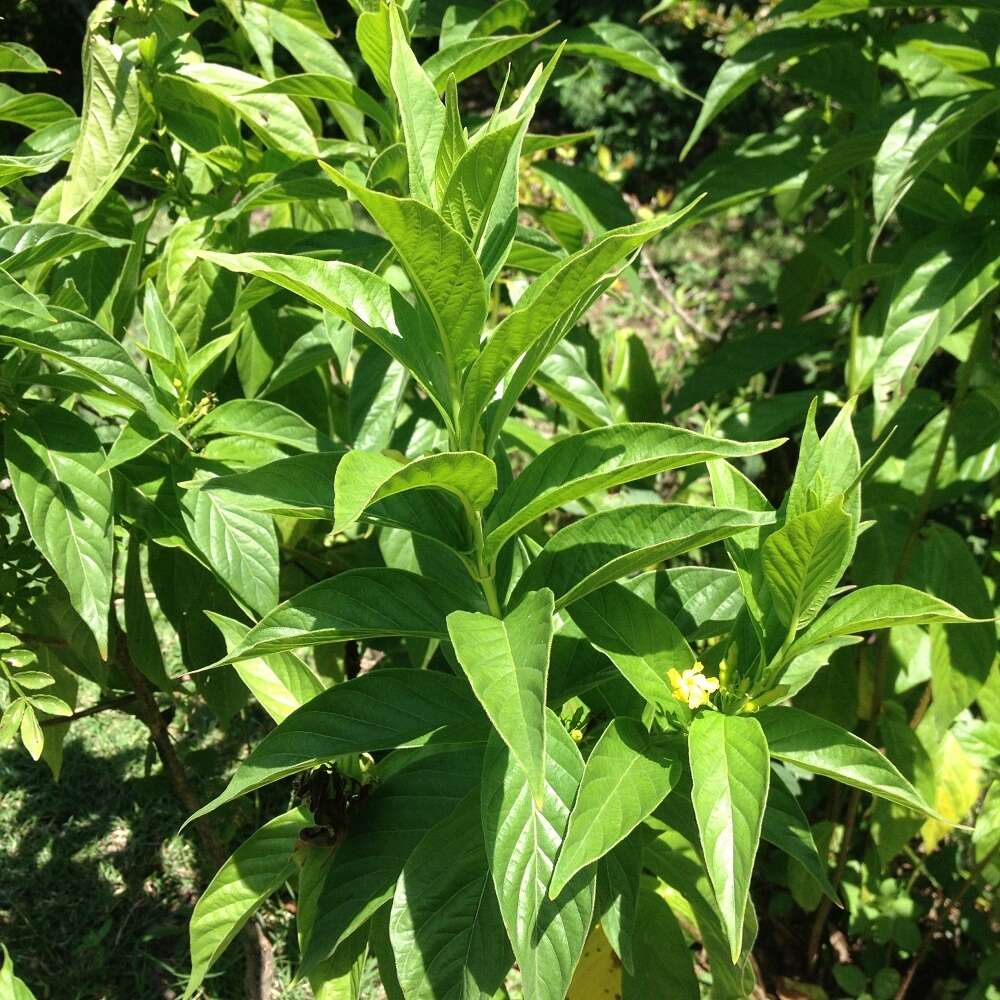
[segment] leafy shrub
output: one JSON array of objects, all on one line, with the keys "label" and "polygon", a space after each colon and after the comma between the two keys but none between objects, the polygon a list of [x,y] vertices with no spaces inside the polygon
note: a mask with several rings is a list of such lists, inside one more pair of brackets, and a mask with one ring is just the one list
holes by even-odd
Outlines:
[{"label": "leafy shrub", "polygon": [[[529,131],[537,105],[565,68],[599,58],[681,97],[676,68],[641,33],[608,21],[550,29],[522,2],[437,9],[434,4],[356,3],[355,51],[341,53],[317,6],[263,1],[212,7],[198,16],[182,0],[120,7],[102,2],[88,19],[83,112],[79,119],[60,97],[4,90],[0,114],[27,134],[0,161],[0,404],[11,499],[5,500],[2,733],[56,771],[81,678],[131,700],[216,873],[191,914],[191,996],[238,934],[248,956],[246,995],[267,995],[267,947],[250,918],[271,894],[294,887],[300,975],[318,996],[357,996],[374,965],[386,996],[495,996],[514,967],[525,998],[580,996],[594,983],[627,996],[748,997],[757,989],[761,957],[773,981],[814,975],[831,906],[847,902],[848,931],[861,943],[823,971],[844,992],[906,993],[942,918],[930,912],[923,931],[911,890],[924,863],[908,844],[918,831],[928,856],[971,812],[996,764],[996,632],[991,597],[961,518],[993,504],[997,404],[990,353],[999,253],[995,245],[995,14],[900,23],[859,3],[785,1],[785,20],[736,51],[713,79],[688,145],[760,77],[785,69],[791,87],[824,96],[791,113],[775,131],[721,147],[697,168],[669,213],[638,217],[608,181],[547,154],[573,139]],[[777,326],[729,339],[663,399],[643,341],[624,330],[603,338],[587,322],[608,294],[642,290],[637,262],[645,244],[773,194],[785,217],[799,221],[803,248],[777,281]],[[165,705],[202,697],[225,724],[252,701],[273,723],[206,806],[193,788],[170,735]],[[936,906],[959,905],[993,872],[997,838],[995,785],[945,879]],[[755,396],[756,376],[805,356],[817,356],[829,385]],[[230,855],[214,813],[267,788],[257,829]],[[793,907],[814,913],[802,955],[775,959],[777,925]],[[951,400],[918,385],[944,350],[958,361]],[[0,45],[0,70],[40,74],[46,67],[32,50]],[[482,72],[498,95],[493,109],[461,101],[459,85]],[[985,958],[990,929],[970,916],[961,927]],[[183,669],[167,670],[160,637],[178,637]],[[755,870],[767,905],[760,917],[750,898]],[[778,435],[803,427],[796,451]],[[989,981],[989,960],[964,975]]]}]

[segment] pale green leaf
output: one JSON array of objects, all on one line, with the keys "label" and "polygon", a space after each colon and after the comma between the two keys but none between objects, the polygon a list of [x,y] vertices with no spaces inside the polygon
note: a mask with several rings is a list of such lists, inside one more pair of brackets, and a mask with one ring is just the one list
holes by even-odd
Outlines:
[{"label": "pale green leaf", "polygon": [[569,605],[569,614],[591,644],[607,655],[630,684],[651,704],[670,707],[675,705],[667,674],[671,668],[681,672],[693,666],[696,657],[673,622],[654,607],[619,584],[611,584],[588,594]]},{"label": "pale green leaf", "polygon": [[130,241],[105,235],[94,230],[54,223],[27,223],[6,226],[0,229],[0,266],[10,273],[61,259],[76,254],[103,247],[126,247]]},{"label": "pale green leaf", "polygon": [[546,587],[554,591],[557,610],[619,578],[742,531],[772,522],[774,514],[679,504],[638,504],[595,513],[568,525],[551,538],[520,579],[513,595],[513,600],[526,591]]},{"label": "pale green leaf", "polygon": [[553,597],[551,591],[542,590],[529,594],[503,619],[484,614],[456,611],[447,618],[448,631],[461,667],[494,726],[526,774],[536,803],[542,802],[545,781],[546,739],[545,711],[548,671],[553,632]]},{"label": "pale green leaf", "polygon": [[430,489],[443,490],[458,497],[467,509],[477,512],[488,504],[496,489],[496,466],[485,456],[475,452],[450,452],[428,455],[408,462],[399,460],[390,454],[352,450],[344,456],[337,469],[335,484],[335,532],[344,530],[359,519],[368,508],[382,500],[413,489]]},{"label": "pale green leaf", "polygon": [[545,793],[540,807],[535,804],[527,774],[497,738],[489,744],[483,770],[482,822],[490,865],[504,923],[521,971],[525,995],[544,1000],[563,1000],[589,933],[596,896],[594,866],[578,874],[554,900],[549,898],[548,889],[584,767],[578,748],[553,712],[546,713]]},{"label": "pale green leaf", "polygon": [[445,126],[445,110],[433,82],[418,62],[409,45],[397,8],[394,4],[388,9],[391,40],[391,56],[389,76],[399,113],[407,154],[410,196],[431,205],[437,157]]},{"label": "pale green leaf", "polygon": [[780,441],[738,443],[660,424],[623,424],[584,432],[559,440],[534,459],[502,494],[491,511],[487,524],[486,552],[493,557],[507,540],[542,514],[583,496],[662,472],[685,467],[719,457],[745,457],[778,447]]},{"label": "pale green leaf", "polygon": [[775,758],[843,783],[926,815],[934,816],[933,810],[887,758],[868,743],[837,725],[798,709],[783,706],[764,708],[756,717],[764,731],[770,753]]},{"label": "pale green leaf", "polygon": [[[292,712],[322,693],[327,688],[300,658],[290,651],[284,651],[257,658],[242,660],[234,665],[234,669],[260,704],[276,723],[281,723]],[[228,651],[232,651],[245,637],[250,628],[238,621],[207,609],[205,613],[222,633]]]},{"label": "pale green leaf", "polygon": [[218,100],[242,118],[253,132],[266,144],[295,160],[300,160],[319,156],[319,150],[315,137],[305,118],[291,97],[281,94],[260,92],[267,82],[256,76],[233,67],[215,63],[199,62],[183,64],[179,67],[177,75]]},{"label": "pale green leaf", "polygon": [[195,424],[190,431],[194,437],[202,437],[219,434],[245,436],[288,446],[303,452],[343,451],[328,436],[314,427],[303,417],[282,405],[268,400],[252,399],[234,399],[220,405]]},{"label": "pale green leaf", "polygon": [[356,197],[391,241],[438,333],[439,345],[452,378],[456,380],[467,365],[478,355],[480,339],[488,310],[487,291],[482,269],[465,238],[449,226],[435,210],[411,198],[397,198],[364,188],[339,171],[322,164],[324,168],[339,184]]},{"label": "pale green leaf", "polygon": [[604,856],[656,809],[677,782],[681,768],[680,761],[669,751],[654,744],[646,728],[637,721],[623,716],[611,721],[588,757],[578,793],[570,816],[568,828],[549,887],[549,896],[554,899],[579,871]]},{"label": "pale green leaf", "polygon": [[976,621],[946,602],[907,586],[890,584],[866,587],[852,592],[841,598],[811,624],[789,649],[787,656],[791,658],[834,637],[860,633],[903,625],[913,625],[959,623]]},{"label": "pale green leaf", "polygon": [[12,485],[33,540],[67,588],[73,606],[95,636],[102,656],[108,652],[108,619],[113,579],[113,502],[110,475],[98,472],[105,457],[93,428],[70,411],[45,403],[28,413],[20,410],[7,418],[4,455]]},{"label": "pale green leaf", "polygon": [[473,37],[446,45],[424,62],[423,69],[432,80],[438,92],[442,92],[451,76],[459,82],[504,59],[509,55],[546,33],[547,27],[533,33]]},{"label": "pale green leaf", "polygon": [[144,110],[140,89],[138,65],[122,47],[106,38],[91,27],[88,31],[84,46],[84,97],[81,119],[82,125],[62,189],[58,219],[60,223],[83,221],[112,188],[138,151],[143,119],[149,117]]},{"label": "pale green leaf", "polygon": [[427,329],[412,305],[381,277],[350,263],[271,253],[224,254],[202,251],[200,255],[227,269],[256,276],[278,285],[331,312],[348,323],[409,369],[425,388],[439,399],[446,399],[445,389],[447,382],[442,362],[434,357],[437,341],[436,334]]},{"label": "pale green leaf", "polygon": [[794,629],[808,623],[818,613],[837,585],[845,557],[850,551],[853,541],[851,519],[844,509],[842,500],[838,499],[826,505],[791,518],[781,528],[769,535],[762,547],[760,556],[767,588],[778,616],[786,627]]},{"label": "pale green leaf", "polygon": [[689,736],[690,765],[693,782],[693,801],[703,853],[734,963],[739,959],[742,947],[744,923],[754,862],[758,848],[770,777],[767,741],[760,725],[755,718],[725,715],[708,710],[694,719]]},{"label": "pale green leaf", "polygon": [[274,525],[269,515],[229,502],[218,493],[200,490],[186,490],[180,500],[182,515],[192,541],[201,554],[203,559],[236,598],[258,614],[265,614],[277,605],[279,594],[278,580],[279,568],[278,543]]},{"label": "pale green leaf", "polygon": [[463,425],[472,429],[493,396],[495,390],[521,356],[555,328],[571,325],[581,313],[589,293],[641,246],[676,221],[679,215],[665,215],[606,233],[572,256],[555,263],[538,278],[518,300],[514,308],[492,331],[483,350],[466,375],[463,390]]},{"label": "pale green leaf", "polygon": [[266,898],[279,888],[296,870],[292,853],[301,830],[313,821],[305,807],[297,807],[269,821],[242,844],[215,875],[196,903],[190,922],[191,973],[184,996],[188,998],[195,994],[214,963]]}]

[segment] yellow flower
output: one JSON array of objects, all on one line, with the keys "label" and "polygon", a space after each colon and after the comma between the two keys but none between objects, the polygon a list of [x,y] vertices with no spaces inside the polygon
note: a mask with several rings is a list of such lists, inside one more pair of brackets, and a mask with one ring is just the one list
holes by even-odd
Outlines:
[{"label": "yellow flower", "polygon": [[695,710],[707,704],[711,694],[719,689],[719,680],[714,677],[706,677],[703,672],[704,668],[700,662],[696,662],[694,666],[680,673],[672,667],[668,672],[668,677],[670,681],[675,699],[688,705],[690,709]]}]

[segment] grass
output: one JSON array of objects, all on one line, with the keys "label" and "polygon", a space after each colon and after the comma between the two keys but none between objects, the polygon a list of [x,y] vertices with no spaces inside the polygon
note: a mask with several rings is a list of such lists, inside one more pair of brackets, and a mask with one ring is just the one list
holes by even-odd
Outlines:
[{"label": "grass", "polygon": [[[146,728],[128,713],[110,711],[75,722],[66,741],[62,776],[57,784],[46,766],[33,763],[19,745],[0,750],[0,938],[12,953],[17,973],[41,1000],[169,1000],[182,994],[188,963],[187,922],[199,892],[213,872],[200,870],[195,840],[177,832],[185,817],[170,793],[157,761],[147,757]],[[289,942],[294,936],[293,917],[278,900],[264,912],[265,925],[276,948],[276,998],[303,1000],[311,995],[306,987],[290,988]],[[236,734],[225,737],[207,721],[207,713],[173,729],[190,734],[182,744],[191,763],[229,751]],[[224,955],[202,995],[207,1000],[236,1000],[241,997],[241,951],[236,945]]]}]

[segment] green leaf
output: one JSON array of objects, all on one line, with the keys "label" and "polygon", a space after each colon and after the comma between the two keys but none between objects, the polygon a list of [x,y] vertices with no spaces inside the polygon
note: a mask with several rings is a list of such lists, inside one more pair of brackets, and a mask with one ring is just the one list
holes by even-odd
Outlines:
[{"label": "green leaf", "polygon": [[373,120],[387,133],[392,133],[392,119],[383,107],[366,92],[348,79],[324,73],[310,72],[279,77],[259,89],[258,93],[273,93],[324,100],[330,102],[347,104],[358,109]]},{"label": "green leaf", "polygon": [[49,674],[43,671],[31,670],[19,670],[16,675],[16,679],[19,685],[27,690],[40,690],[54,685],[54,678]]},{"label": "green leaf", "polygon": [[643,600],[652,605],[674,623],[683,636],[690,641],[712,637],[726,632],[744,604],[736,571],[708,566],[677,566],[664,571],[653,571],[625,581],[624,585]]},{"label": "green leaf", "polygon": [[480,261],[486,282],[491,284],[506,259],[516,231],[517,213],[517,168],[529,115],[505,127],[481,134],[462,154],[455,164],[441,198],[440,210],[443,217],[455,230],[464,234]]},{"label": "green leaf", "polygon": [[29,700],[31,705],[36,709],[55,717],[68,717],[73,715],[73,707],[61,698],[52,694],[44,693],[45,694],[32,695]]},{"label": "green leaf", "polygon": [[6,706],[0,719],[0,745],[6,745],[19,730],[21,719],[28,702],[22,697],[13,700]]},{"label": "green leaf", "polygon": [[599,59],[655,82],[673,91],[687,93],[681,84],[676,70],[643,35],[631,28],[612,21],[598,20],[583,28],[575,29],[564,33],[565,51],[570,54]]},{"label": "green leaf", "polygon": [[657,995],[668,996],[673,1000],[697,1000],[701,995],[690,948],[669,903],[649,885],[644,885],[639,894],[635,937],[633,945],[635,953],[634,974],[630,974],[627,969],[623,975],[623,1000],[642,1000]]},{"label": "green leaf", "polygon": [[136,366],[123,346],[96,323],[72,311],[55,306],[47,306],[21,286],[0,267],[0,342],[12,344],[69,368],[109,391],[133,408],[144,410],[151,419],[165,429],[175,423],[159,403],[146,377]]},{"label": "green leaf", "polygon": [[728,716],[708,710],[695,718],[689,733],[690,764],[693,783],[693,800],[703,852],[734,963],[738,961],[742,949],[744,921],[749,897],[750,881],[760,838],[770,776],[768,746],[764,732],[756,719],[744,716]]},{"label": "green leaf", "polygon": [[386,668],[373,671],[328,689],[294,712],[266,736],[240,765],[224,791],[188,819],[188,823],[242,795],[293,774],[313,768],[342,755],[390,749],[415,741],[447,726],[476,724],[483,716],[463,681],[450,675],[424,670]]},{"label": "green leaf", "polygon": [[308,159],[320,155],[316,139],[307,121],[292,98],[282,94],[260,93],[267,81],[231,66],[200,61],[192,64],[181,64],[176,74],[194,87],[209,95],[237,114],[264,143],[294,160]]},{"label": "green leaf", "polygon": [[913,625],[959,623],[972,623],[976,621],[946,602],[907,586],[891,584],[867,587],[854,591],[841,598],[818,618],[795,642],[789,649],[787,655],[789,659],[836,636],[855,634],[902,625]]},{"label": "green leaf", "polygon": [[891,124],[875,157],[872,191],[876,225],[872,237],[873,247],[888,218],[912,187],[915,181],[945,150],[987,117],[1000,110],[1000,91],[991,90],[981,94],[963,94],[953,98],[928,98],[917,101]]},{"label": "green leaf", "polygon": [[441,581],[430,584],[428,580],[414,573],[382,567],[349,570],[307,588],[263,617],[223,662],[235,662],[269,653],[311,645],[384,636],[408,636],[437,639],[447,639],[446,617],[451,611],[468,608],[465,600]]},{"label": "green leaf", "polygon": [[392,243],[435,327],[448,370],[454,380],[479,353],[479,341],[488,312],[487,291],[482,270],[466,240],[454,230],[431,208],[411,198],[396,198],[363,188],[342,173],[322,164],[335,181],[358,199]]},{"label": "green leaf", "polygon": [[877,9],[894,9],[904,7],[942,9],[957,7],[964,7],[972,9],[992,9],[992,0],[782,0],[772,13],[777,16],[786,16],[796,21],[803,20],[822,20]]},{"label": "green leaf", "polygon": [[525,995],[544,1000],[563,1000],[589,933],[596,896],[594,867],[579,873],[554,900],[547,895],[556,860],[568,826],[570,811],[584,768],[580,752],[554,713],[546,712],[545,794],[540,808],[534,801],[527,774],[495,737],[488,746],[483,770],[482,823],[489,861],[503,919],[521,972]]},{"label": "green leaf", "polygon": [[29,412],[17,411],[5,420],[5,458],[13,489],[34,542],[66,586],[74,608],[94,634],[102,657],[108,653],[108,619],[113,579],[113,505],[110,475],[98,472],[105,458],[94,430],[74,413],[52,404],[43,404]]},{"label": "green leaf", "polygon": [[32,758],[36,762],[41,758],[44,747],[44,735],[34,710],[30,704],[26,704],[21,715],[19,732],[22,744]]},{"label": "green leaf", "polygon": [[269,514],[300,518],[334,520],[334,476],[343,452],[323,451],[312,454],[308,453],[276,460],[244,472],[196,480],[184,484],[187,488],[215,494],[223,504]]},{"label": "green leaf", "polygon": [[795,797],[780,778],[772,776],[768,793],[761,834],[762,838],[785,852],[788,856],[798,861],[833,903],[839,906],[840,902],[827,874],[827,863],[821,859],[808,821]]},{"label": "green leaf", "polygon": [[417,758],[377,783],[369,794],[352,808],[350,835],[336,847],[316,902],[316,915],[303,952],[299,975],[306,975],[334,952],[385,903],[391,900],[400,872],[422,838],[432,827],[446,819],[479,781],[482,768],[482,746],[471,746]]},{"label": "green leaf", "polygon": [[439,489],[455,495],[468,510],[479,511],[488,504],[496,489],[496,468],[493,462],[482,454],[467,451],[428,455],[411,461],[399,460],[391,454],[351,450],[339,463],[335,481],[335,532],[343,530],[360,519],[368,508],[386,498],[414,489]]},{"label": "green leaf", "polygon": [[526,774],[536,804],[542,805],[545,778],[546,740],[545,710],[548,672],[553,632],[553,597],[551,591],[541,590],[527,595],[519,605],[502,620],[485,614],[456,611],[447,617],[448,631],[460,665],[492,723]]},{"label": "green leaf", "polygon": [[948,728],[961,711],[982,695],[995,668],[997,633],[995,621],[988,620],[996,611],[978,560],[963,537],[943,524],[931,522],[921,530],[911,556],[907,579],[913,584],[967,610],[985,621],[959,624],[930,624],[930,644],[932,701],[929,714],[939,735]]},{"label": "green leaf", "polygon": [[424,62],[423,69],[432,80],[438,92],[443,92],[449,78],[453,75],[457,84],[501,60],[549,31],[547,27],[533,33],[473,37],[446,45]]},{"label": "green leaf", "polygon": [[53,223],[29,223],[5,226],[0,231],[0,265],[9,273],[54,261],[79,253],[102,247],[124,247],[129,245],[129,241],[105,235],[90,229]]},{"label": "green leaf", "polygon": [[610,943],[626,970],[635,972],[633,939],[635,934],[640,876],[643,869],[642,844],[645,831],[641,828],[623,840],[600,860],[597,867],[598,920]]},{"label": "green leaf", "polygon": [[394,98],[394,93],[389,79],[392,45],[388,4],[378,4],[375,9],[366,9],[359,14],[355,35],[360,53],[365,62],[371,70],[379,87],[387,97]]},{"label": "green leaf", "polygon": [[141,554],[142,544],[138,533],[131,533],[129,539],[125,570],[123,602],[127,650],[135,664],[151,683],[161,690],[166,691],[171,690],[172,682],[165,669],[159,638],[156,633],[146,594],[146,586],[142,575]]},{"label": "green leaf", "polygon": [[[292,652],[285,651],[258,658],[243,660],[234,665],[234,669],[260,704],[276,723],[280,723],[294,711],[324,692],[325,686],[306,664]],[[222,634],[229,653],[245,639],[249,627],[238,621],[207,609],[205,613]]]},{"label": "green leaf", "polygon": [[553,401],[573,414],[588,428],[610,425],[615,422],[609,401],[587,370],[585,349],[581,346],[562,340],[541,363],[535,377],[535,382]]},{"label": "green leaf", "polygon": [[639,721],[617,716],[607,727],[588,758],[549,889],[550,898],[555,898],[579,871],[604,856],[656,809],[677,782],[681,769],[680,761],[668,750],[654,745],[646,728]]},{"label": "green leaf", "polygon": [[31,93],[21,94],[13,88],[0,84],[0,121],[10,122],[22,125],[31,130],[41,130],[49,126],[76,118],[73,108],[62,99],[53,95],[41,93]]},{"label": "green leaf", "polygon": [[777,447],[781,441],[738,443],[659,424],[624,424],[589,431],[563,438],[549,447],[528,466],[501,495],[491,512],[487,524],[486,552],[488,558],[493,558],[507,540],[544,513],[581,497],[651,475],[700,463],[713,458],[750,456]]},{"label": "green leaf", "polygon": [[136,410],[122,427],[110,450],[100,470],[105,472],[142,455],[165,439],[168,435],[141,410]]},{"label": "green leaf", "polygon": [[843,563],[854,542],[851,519],[844,509],[842,499],[837,499],[827,505],[793,517],[764,541],[760,555],[765,581],[776,611],[783,624],[793,630],[807,623],[820,611],[839,581]]},{"label": "green leaf", "polygon": [[764,708],[756,717],[764,731],[771,755],[778,759],[859,789],[918,812],[934,817],[935,813],[912,786],[886,757],[868,743],[835,724],[795,708],[783,706]]},{"label": "green leaf", "polygon": [[0,73],[43,73],[50,72],[50,69],[36,52],[27,46],[13,41],[0,43]]},{"label": "green leaf", "polygon": [[202,555],[205,562],[236,598],[258,614],[267,613],[279,602],[278,578],[279,566],[278,542],[273,522],[269,515],[227,502],[221,495],[210,491],[188,490],[180,499],[182,515],[192,541]]},{"label": "green leaf", "polygon": [[406,146],[410,195],[428,205],[432,203],[436,162],[445,126],[445,109],[432,80],[420,66],[410,47],[400,19],[399,11],[394,5],[389,7],[389,20],[391,39],[391,57],[389,77],[396,100]]},{"label": "green leaf", "polygon": [[196,993],[212,966],[261,904],[296,871],[292,853],[300,832],[313,821],[307,809],[299,806],[269,821],[242,844],[215,875],[195,905],[189,927],[192,968],[184,996],[188,998]]},{"label": "green leaf", "polygon": [[463,428],[471,430],[492,398],[496,388],[508,374],[519,357],[554,330],[569,329],[586,307],[589,295],[601,286],[602,280],[647,241],[663,231],[680,217],[674,213],[620,228],[603,235],[575,254],[554,264],[532,283],[507,316],[494,328],[482,351],[466,375],[463,391]]},{"label": "green leaf", "polygon": [[889,293],[889,302],[878,356],[874,362],[873,393],[876,410],[874,433],[880,433],[916,383],[924,367],[941,344],[998,284],[997,260],[1000,255],[1000,235],[995,226],[988,228],[967,224],[953,227],[935,229],[931,234],[914,242],[901,261],[895,287]]},{"label": "green leaf", "polygon": [[399,982],[406,1000],[486,1000],[496,993],[511,965],[510,951],[506,945],[502,919],[488,868],[479,813],[479,790],[472,790],[450,817],[428,831],[406,862],[396,887],[390,920],[390,934]]},{"label": "green leaf", "polygon": [[432,396],[445,400],[443,385],[447,383],[443,367],[435,359],[435,349],[440,353],[435,333],[428,330],[411,304],[381,277],[350,263],[271,253],[223,254],[201,250],[201,256],[227,269],[256,276],[280,286],[329,311],[351,325],[411,371]]},{"label": "green leaf", "polygon": [[457,92],[456,82],[452,76],[445,87],[445,126],[435,165],[435,193],[440,204],[456,165],[468,148],[468,140],[467,131],[462,124]]},{"label": "green leaf", "polygon": [[673,622],[651,605],[619,584],[610,584],[575,601],[569,607],[569,614],[591,644],[607,655],[630,684],[651,704],[673,708],[674,702],[671,687],[666,678],[668,670],[672,668],[680,672],[693,666],[696,657]]},{"label": "green leaf", "polygon": [[513,604],[526,591],[548,587],[555,593],[557,610],[623,576],[748,529],[773,522],[774,514],[674,504],[638,504],[595,513],[571,524],[556,533],[532,562],[519,581],[512,597]]},{"label": "green leaf", "polygon": [[840,31],[795,27],[772,30],[751,39],[724,62],[710,84],[695,125],[681,153],[681,159],[686,156],[709,124],[732,102],[761,78],[777,69],[782,63],[799,58],[813,51],[842,40],[845,36]]},{"label": "green leaf", "polygon": [[144,110],[139,81],[139,66],[122,47],[107,39],[90,26],[84,42],[84,95],[80,131],[61,193],[58,222],[82,222],[110,191],[138,151],[141,131],[151,116]]},{"label": "green leaf", "polygon": [[197,438],[218,434],[250,437],[291,447],[303,452],[343,451],[329,437],[318,430],[299,414],[275,402],[256,399],[234,399],[220,405],[209,413],[192,427],[191,434]]}]

